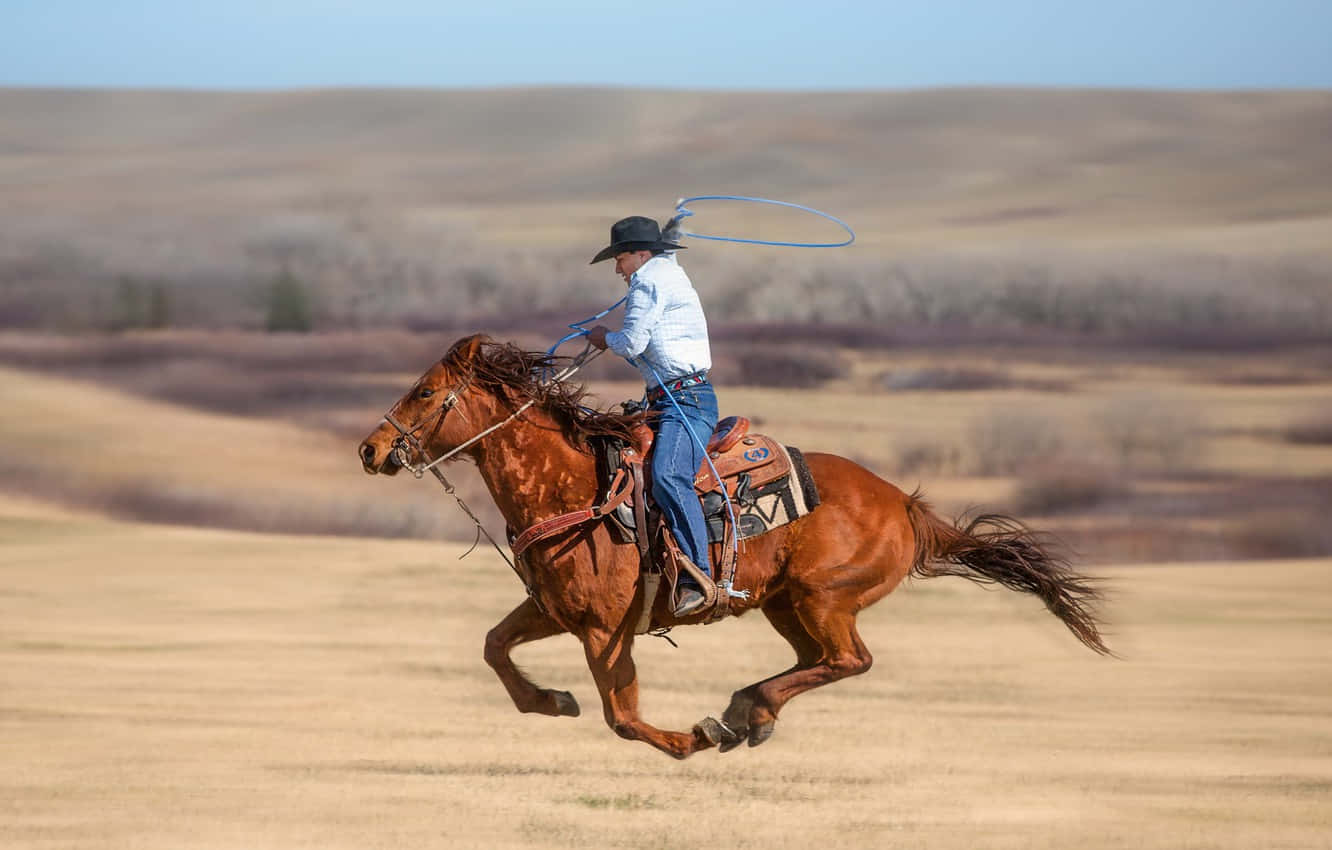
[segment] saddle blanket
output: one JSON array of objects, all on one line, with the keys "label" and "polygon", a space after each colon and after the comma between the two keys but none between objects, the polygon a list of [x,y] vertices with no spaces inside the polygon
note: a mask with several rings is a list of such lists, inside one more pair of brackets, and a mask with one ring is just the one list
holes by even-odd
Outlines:
[{"label": "saddle blanket", "polygon": [[[778,444],[775,449],[786,454],[790,471],[787,475],[756,487],[751,487],[749,472],[738,474],[731,500],[737,523],[738,539],[752,538],[789,523],[813,510],[820,502],[817,488],[799,449]],[[713,490],[705,495],[702,499],[710,543],[722,542],[728,508],[719,491]]]}]

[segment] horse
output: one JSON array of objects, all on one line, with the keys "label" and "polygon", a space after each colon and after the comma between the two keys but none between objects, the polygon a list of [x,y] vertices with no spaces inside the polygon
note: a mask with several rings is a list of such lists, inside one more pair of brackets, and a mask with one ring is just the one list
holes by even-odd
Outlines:
[{"label": "horse", "polygon": [[[605,521],[592,521],[530,546],[518,565],[529,595],[486,634],[484,656],[520,712],[577,717],[581,709],[571,693],[537,686],[515,666],[509,655],[517,645],[568,632],[581,642],[601,700],[605,721],[619,737],[642,741],[680,760],[714,745],[724,752],[743,742],[755,747],[771,738],[781,708],[802,692],[869,671],[873,658],[855,628],[858,612],[889,594],[906,577],[958,576],[1035,595],[1084,644],[1098,654],[1110,654],[1099,633],[1096,609],[1102,598],[1095,579],[1080,574],[1039,535],[1009,516],[990,513],[963,524],[944,520],[915,492],[909,495],[853,461],[831,454],[808,452],[804,456],[822,503],[806,515],[744,543],[733,583],[749,595],[729,600],[735,615],[757,608],[796,654],[792,667],[735,691],[719,722],[710,716],[688,731],[663,730],[641,717],[632,647],[643,604],[638,547],[612,535]],[[584,405],[586,389],[569,381],[548,379],[558,359],[477,335],[463,338],[423,374],[358,448],[364,471],[391,475],[454,451],[471,459],[510,529],[527,529],[546,519],[593,505],[599,488],[590,440],[598,434],[629,438],[643,415],[594,411]],[[699,618],[674,619],[668,603],[652,613],[657,626],[693,625]]]}]

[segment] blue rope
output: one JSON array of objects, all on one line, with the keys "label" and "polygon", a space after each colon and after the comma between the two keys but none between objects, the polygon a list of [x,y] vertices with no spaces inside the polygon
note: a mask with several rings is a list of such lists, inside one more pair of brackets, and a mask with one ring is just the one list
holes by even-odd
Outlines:
[{"label": "blue rope", "polygon": [[694,201],[723,200],[765,204],[796,209],[816,215],[836,223],[848,233],[849,238],[840,242],[791,242],[708,235],[691,232],[682,232],[685,236],[707,240],[784,247],[819,248],[842,247],[852,244],[855,239],[855,233],[849,225],[835,216],[801,204],[755,197],[722,195],[707,195],[686,198],[679,201],[676,206],[677,214],[674,220],[678,221],[696,214],[685,206]]},{"label": "blue rope", "polygon": [[[673,394],[649,361],[643,359],[646,365],[680,415],[685,428],[702,453],[715,480],[722,484],[721,491],[731,522],[731,526],[736,536],[735,541],[738,546],[739,528],[733,505],[721,476],[708,453],[705,444],[694,430]],[[567,325],[574,331],[564,337],[547,351],[547,355],[553,355],[558,348],[569,340],[588,335],[590,331],[581,325],[604,317],[627,299],[627,295],[614,304],[594,316]],[[729,585],[723,588],[730,597],[748,598],[748,591],[736,591]],[[625,358],[633,365],[637,366],[637,358]],[[543,371],[542,380],[547,379],[547,374]],[[641,529],[640,533],[648,533],[648,529]]]},{"label": "blue rope", "polygon": [[[720,485],[721,493],[731,521],[731,526],[735,534],[735,545],[738,546],[739,536],[739,528],[733,505],[726,488],[724,480],[715,466],[705,444],[697,435],[672,392],[648,360],[644,357],[643,361],[656,379],[658,384],[679,414],[686,429],[701,452],[714,478]],[[728,583],[724,587],[719,585],[730,597],[749,598],[749,591],[737,591]],[[725,555],[725,534],[723,529],[723,558]],[[636,363],[636,358],[628,358],[631,363]]]},{"label": "blue rope", "polygon": [[563,337],[546,351],[548,356],[553,356],[556,350],[565,343],[578,337],[587,335],[590,331],[581,326],[604,317],[627,300],[628,294],[604,310],[595,315],[568,325],[574,332]]},{"label": "blue rope", "polygon": [[[724,195],[706,195],[681,199],[677,204],[673,224],[696,214],[685,205],[697,201],[733,201],[764,204],[801,210],[832,221],[848,232],[848,239],[840,242],[795,242],[755,239],[710,235],[682,231],[682,235],[705,240],[784,247],[819,248],[843,247],[854,243],[855,234],[851,227],[840,219],[828,213],[800,204],[756,197]],[[702,453],[716,480],[722,483],[722,478],[707,452],[705,443],[694,431],[675,397],[650,362],[643,360],[681,417],[689,434]],[[590,331],[582,326],[604,317],[627,300],[627,295],[598,314],[567,325],[573,332],[564,336],[548,350],[547,354],[553,356],[557,349],[570,340],[587,335]],[[732,502],[723,483],[721,490],[737,540],[739,529]],[[725,589],[729,596],[748,597],[748,591],[737,591],[728,585]],[[637,365],[636,358],[627,358],[631,364]]]}]

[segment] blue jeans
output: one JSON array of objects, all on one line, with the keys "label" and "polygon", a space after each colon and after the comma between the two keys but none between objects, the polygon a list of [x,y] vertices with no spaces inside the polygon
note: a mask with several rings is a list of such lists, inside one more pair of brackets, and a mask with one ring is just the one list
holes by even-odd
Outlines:
[{"label": "blue jeans", "polygon": [[[652,424],[655,434],[651,473],[653,496],[684,554],[705,572],[710,572],[707,529],[701,504],[694,487],[694,478],[705,457],[704,447],[718,423],[718,405],[712,385],[707,382],[673,392],[679,408],[665,397],[649,408],[660,414]],[[690,428],[697,437],[698,442],[689,433]]]}]

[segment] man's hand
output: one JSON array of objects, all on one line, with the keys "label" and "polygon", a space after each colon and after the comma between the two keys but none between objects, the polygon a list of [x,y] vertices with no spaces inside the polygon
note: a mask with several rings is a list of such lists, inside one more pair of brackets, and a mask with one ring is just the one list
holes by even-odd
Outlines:
[{"label": "man's hand", "polygon": [[592,345],[601,350],[607,349],[606,335],[610,329],[603,325],[597,325],[588,331],[587,338]]}]

